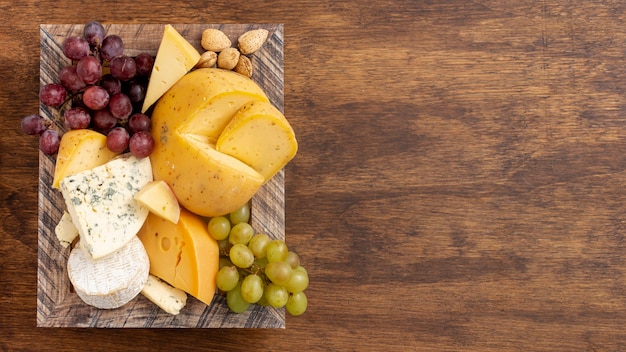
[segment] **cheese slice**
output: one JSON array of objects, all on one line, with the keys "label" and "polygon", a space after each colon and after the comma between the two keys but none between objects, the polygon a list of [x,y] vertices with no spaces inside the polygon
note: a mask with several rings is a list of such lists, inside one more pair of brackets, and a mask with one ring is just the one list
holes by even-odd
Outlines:
[{"label": "cheese slice", "polygon": [[149,212],[147,208],[138,203],[134,198],[135,194],[146,184],[152,180],[152,171],[149,157],[139,159],[128,153],[117,157],[103,165],[63,178],[60,183],[61,191],[68,211],[74,224],[78,230],[83,248],[92,258],[96,259],[107,255],[119,249],[135,236],[143,224]]},{"label": "cheese slice", "polygon": [[162,39],[156,56],[142,108],[143,113],[153,104],[173,85],[192,68],[193,68],[200,58],[199,52],[170,25],[166,25],[164,31]]},{"label": "cheese slice", "polygon": [[153,275],[149,275],[148,279],[141,292],[144,296],[154,303],[166,312],[173,315],[179,314],[181,309],[186,305],[187,298],[187,294],[182,290],[175,288],[163,281]]},{"label": "cheese slice", "polygon": [[78,296],[87,304],[102,309],[112,309],[120,307],[129,302],[140,293],[148,278],[150,265],[149,259],[141,241],[135,235],[125,246],[105,257],[95,260],[90,257],[81,249],[81,240],[70,253],[67,264],[69,278]]},{"label": "cheese slice", "polygon": [[65,132],[61,139],[57,156],[52,187],[58,189],[60,180],[67,176],[102,165],[110,160],[119,154],[109,150],[106,144],[106,136],[98,132],[87,129],[77,129]]},{"label": "cheese slice", "polygon": [[216,241],[209,235],[207,225],[201,218],[182,207],[178,225],[150,213],[138,236],[142,241],[150,259],[150,273],[155,276],[165,281],[174,287],[182,290],[208,305],[212,302],[216,289],[216,279],[219,263],[219,249]]},{"label": "cheese slice", "polygon": [[296,155],[298,147],[294,131],[282,113],[269,102],[253,101],[243,105],[221,134],[216,144],[216,150],[234,157],[242,161],[264,176],[266,183]]},{"label": "cheese slice", "polygon": [[180,216],[180,206],[173,192],[167,184],[161,180],[148,182],[134,197],[138,202],[147,208],[156,215],[166,220],[177,223]]},{"label": "cheese slice", "polygon": [[77,229],[72,222],[70,214],[65,210],[59,222],[55,228],[55,233],[57,238],[62,246],[66,248],[70,245],[79,234]]}]

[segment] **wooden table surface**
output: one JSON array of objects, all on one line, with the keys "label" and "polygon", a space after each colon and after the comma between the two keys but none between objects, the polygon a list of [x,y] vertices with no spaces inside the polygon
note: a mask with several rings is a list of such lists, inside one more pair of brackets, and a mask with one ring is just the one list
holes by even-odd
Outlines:
[{"label": "wooden table surface", "polygon": [[[132,5],[24,0],[16,3],[2,0],[0,18],[0,75],[3,81],[0,102],[0,351],[71,350],[152,350],[387,351],[626,351],[626,115],[626,7],[622,1],[391,1],[377,2],[331,1],[134,1]],[[36,139],[21,134],[19,119],[38,110],[39,66],[39,23],[83,23],[91,19],[109,23],[284,23],[285,111],[299,137],[300,151],[285,171],[287,244],[300,254],[310,273],[309,309],[302,317],[287,316],[287,329],[244,330],[236,329],[65,329],[36,327],[38,150]]]}]

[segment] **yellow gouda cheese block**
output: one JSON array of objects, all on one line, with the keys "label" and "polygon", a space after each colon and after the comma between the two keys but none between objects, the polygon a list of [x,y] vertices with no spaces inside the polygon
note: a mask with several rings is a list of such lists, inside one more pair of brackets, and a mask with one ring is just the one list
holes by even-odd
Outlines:
[{"label": "yellow gouda cheese block", "polygon": [[220,152],[230,155],[244,162],[265,177],[266,182],[285,166],[296,154],[298,147],[294,131],[282,113],[269,102],[254,101],[246,104],[238,111],[220,136],[216,144],[216,149]]},{"label": "yellow gouda cheese block", "polygon": [[106,141],[106,136],[96,131],[85,129],[77,129],[65,132],[62,136],[57,157],[52,187],[58,189],[60,181],[65,177],[103,165],[119,154],[111,151],[107,148]]},{"label": "yellow gouda cheese block", "polygon": [[216,290],[216,277],[219,265],[219,249],[216,241],[209,235],[207,225],[200,217],[181,208],[179,223],[175,224],[150,213],[138,235],[146,250],[150,261],[150,274],[162,279],[174,287],[184,291],[208,305],[211,303]]},{"label": "yellow gouda cheese block", "polygon": [[183,77],[163,95],[156,105],[152,114],[152,134],[155,141],[155,148],[150,156],[155,179],[165,181],[172,189],[181,205],[195,214],[211,217],[226,214],[239,208],[250,200],[266,179],[255,170],[238,159],[215,150],[215,143],[225,127],[240,108],[249,101],[269,101],[259,86],[248,78],[235,72],[212,68],[196,69]]},{"label": "yellow gouda cheese block", "polygon": [[143,113],[153,104],[173,85],[192,68],[193,68],[200,58],[199,52],[170,25],[166,25],[164,31],[162,39],[156,56],[142,108]]},{"label": "yellow gouda cheese block", "polygon": [[156,215],[166,220],[176,223],[178,222],[180,215],[180,206],[174,194],[168,185],[162,179],[157,181],[152,181],[143,186],[139,192],[135,194],[134,199],[147,208]]}]

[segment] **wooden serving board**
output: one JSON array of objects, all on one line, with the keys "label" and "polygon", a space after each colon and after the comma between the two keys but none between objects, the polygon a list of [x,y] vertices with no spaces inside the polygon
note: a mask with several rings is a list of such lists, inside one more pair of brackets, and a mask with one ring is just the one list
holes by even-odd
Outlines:
[{"label": "wooden serving board", "polygon": [[[73,291],[67,273],[66,264],[70,249],[61,247],[53,231],[64,210],[65,206],[60,192],[50,187],[53,179],[55,158],[39,152],[38,277],[37,310],[37,326],[50,327],[213,328],[285,328],[285,310],[253,305],[243,315],[229,312],[224,296],[216,293],[213,303],[209,307],[189,295],[186,307],[176,316],[166,313],[140,294],[125,306],[112,310],[101,310],[85,304]],[[251,56],[254,69],[253,78],[264,90],[273,104],[283,112],[284,105],[283,26],[279,24],[172,24],[184,37],[202,53],[200,42],[202,32],[208,28],[219,28],[227,34],[235,46],[237,37],[250,29],[265,28],[271,33],[262,49]],[[284,239],[284,170],[282,170],[255,195],[251,202],[252,226],[259,232],[264,232],[273,238]],[[83,25],[55,25],[40,25],[40,85],[56,81],[59,70],[71,62],[62,55],[61,44],[65,38],[71,35],[81,35]],[[105,25],[106,33],[120,35],[124,42],[126,55],[134,56],[142,52],[156,55],[165,24],[133,25],[112,25]],[[51,120],[56,112],[42,105],[40,111],[41,115]],[[63,126],[57,124],[58,130],[63,131]]]}]

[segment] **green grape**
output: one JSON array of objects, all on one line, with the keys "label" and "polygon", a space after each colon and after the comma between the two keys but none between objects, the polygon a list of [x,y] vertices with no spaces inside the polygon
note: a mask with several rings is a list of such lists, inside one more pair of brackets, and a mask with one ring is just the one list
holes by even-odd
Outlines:
[{"label": "green grape", "polygon": [[254,303],[258,302],[264,293],[264,288],[263,281],[259,275],[252,274],[247,276],[242,280],[240,290],[241,288],[241,295],[244,300],[249,303]]},{"label": "green grape", "polygon": [[264,293],[264,297],[267,303],[271,306],[276,308],[280,308],[284,306],[288,302],[289,294],[286,289],[282,286],[273,283],[269,283],[265,288]]},{"label": "green grape", "polygon": [[208,229],[209,233],[214,239],[218,240],[222,240],[227,238],[231,230],[230,220],[223,216],[217,216],[219,217],[214,217],[209,220],[208,225]]},{"label": "green grape", "polygon": [[267,258],[263,257],[265,258],[260,258],[255,260],[254,265],[255,267],[260,269],[265,268],[265,267],[267,264],[268,263]]},{"label": "green grape", "polygon": [[297,253],[290,251],[288,251],[287,256],[285,260],[291,267],[293,269],[297,268],[300,264],[300,259]]},{"label": "green grape", "polygon": [[246,204],[234,211],[229,214],[230,220],[230,221],[233,225],[236,224],[244,222],[246,223],[249,221],[250,217],[250,209],[248,204]]},{"label": "green grape", "polygon": [[225,266],[219,270],[216,276],[216,283],[218,288],[223,291],[229,291],[235,288],[239,282],[240,276],[238,271],[235,266]]},{"label": "green grape", "polygon": [[267,234],[258,233],[253,236],[249,242],[248,246],[252,251],[254,255],[257,259],[266,257],[266,249],[271,240]]},{"label": "green grape", "polygon": [[269,306],[269,305],[266,299],[265,300],[265,295],[261,295],[263,296],[259,299],[260,300],[256,302],[257,305],[262,306],[264,307]]},{"label": "green grape", "polygon": [[219,269],[220,269],[226,266],[231,266],[233,265],[229,258],[228,257],[224,257],[220,256],[219,261]]},{"label": "green grape", "polygon": [[251,267],[254,262],[254,256],[251,251],[246,245],[242,244],[235,244],[230,248],[229,255],[230,259],[233,264],[240,268],[247,268]]},{"label": "green grape", "polygon": [[308,275],[308,273],[306,269],[302,266],[301,265],[296,268],[292,270],[296,271],[301,271]]},{"label": "green grape", "polygon": [[285,307],[288,313],[293,316],[298,316],[302,314],[306,311],[308,303],[307,297],[304,292],[290,294]]},{"label": "green grape", "polygon": [[292,270],[288,263],[282,262],[269,262],[265,267],[265,273],[269,280],[278,285],[283,286],[288,283],[291,278],[292,274]]},{"label": "green grape", "polygon": [[288,249],[284,241],[276,239],[272,241],[267,245],[266,252],[267,257],[269,262],[284,262],[287,257]]},{"label": "green grape", "polygon": [[303,291],[307,288],[309,284],[309,280],[308,275],[305,271],[299,270],[293,270],[291,276],[290,280],[284,285],[287,290],[291,293],[298,293]]},{"label": "green grape", "polygon": [[230,251],[231,245],[227,237],[226,239],[218,240],[217,241],[218,246],[220,253],[227,253]]},{"label": "green grape", "polygon": [[240,243],[246,245],[249,243],[254,234],[254,230],[251,225],[245,222],[240,222],[233,226],[230,232],[229,238],[229,242],[234,245]]},{"label": "green grape", "polygon": [[250,305],[250,304],[243,299],[241,295],[241,287],[238,283],[235,288],[227,292],[226,298],[227,300],[227,304],[231,311],[238,313],[242,313],[246,311]]}]

